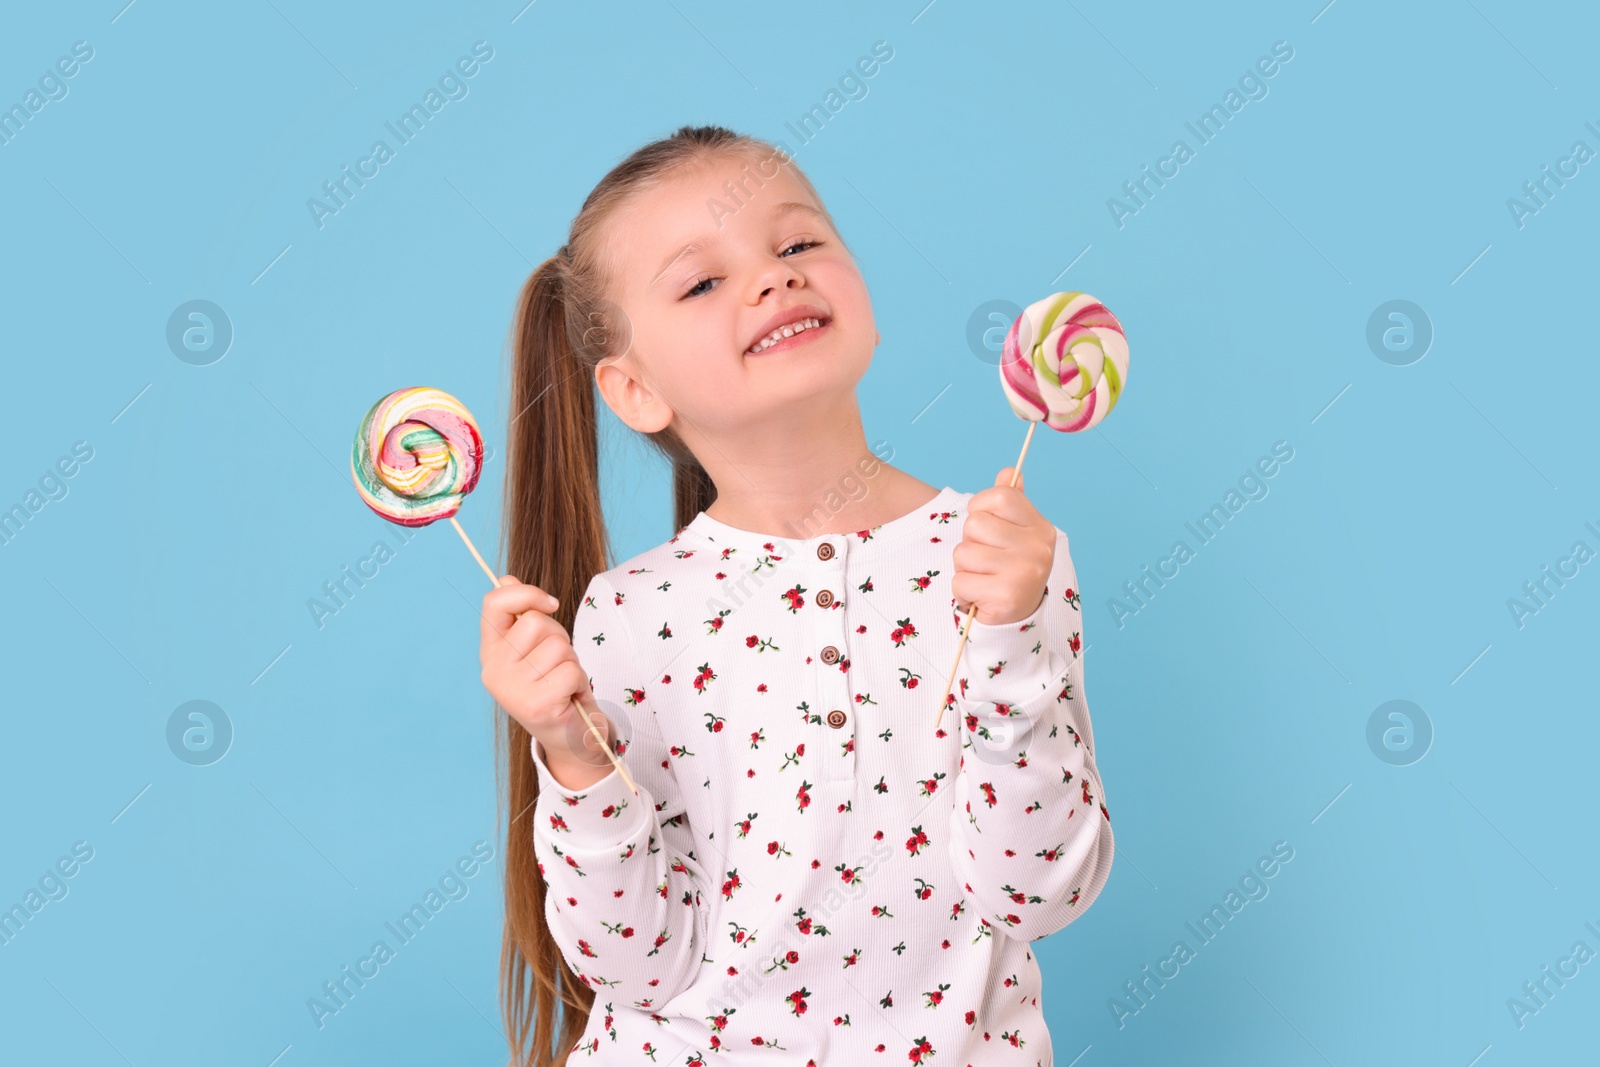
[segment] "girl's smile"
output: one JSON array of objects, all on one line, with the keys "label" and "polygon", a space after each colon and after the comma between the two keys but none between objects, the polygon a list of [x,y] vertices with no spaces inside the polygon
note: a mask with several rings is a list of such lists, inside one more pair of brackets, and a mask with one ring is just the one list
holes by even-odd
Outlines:
[{"label": "girl's smile", "polygon": [[771,318],[745,352],[746,356],[761,355],[778,351],[784,351],[826,336],[832,320],[823,310],[812,304],[800,304],[780,311]]}]

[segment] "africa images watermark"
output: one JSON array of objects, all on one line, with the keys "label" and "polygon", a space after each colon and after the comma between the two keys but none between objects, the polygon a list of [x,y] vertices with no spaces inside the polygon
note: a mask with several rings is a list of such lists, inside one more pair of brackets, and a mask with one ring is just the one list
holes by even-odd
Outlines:
[{"label": "africa images watermark", "polygon": [[93,446],[84,439],[73,443],[70,455],[63,455],[38,478],[37,489],[29,487],[21,501],[7,508],[0,504],[0,546],[8,545],[48,503],[64,500],[70,491],[69,481],[96,455]]},{"label": "africa images watermark", "polygon": [[[843,508],[846,501],[860,501],[870,492],[870,480],[876,477],[893,457],[894,449],[886,440],[872,446],[875,458],[863,457],[835,481],[823,495],[822,501],[797,520],[789,520],[785,527],[798,540],[809,540],[821,535],[820,530]],[[760,558],[737,577],[730,576],[722,578],[717,593],[707,598],[706,609],[714,619],[719,619],[741,605],[749,603],[766,582],[764,575],[774,567],[774,561],[791,555],[792,551],[788,541],[772,542],[769,555]]]},{"label": "africa images watermark", "polygon": [[791,150],[785,141],[774,141],[774,152],[756,163],[752,174],[749,162],[741,167],[741,179],[724,183],[725,200],[714,197],[708,198],[707,207],[719,230],[728,218],[754,199],[754,193],[779,174],[782,168],[797,154],[798,148],[806,146],[851,102],[864,100],[870,92],[869,82],[895,55],[893,47],[885,39],[873,43],[870,55],[863,55],[838,78],[837,88],[829,87],[821,102],[814,104],[794,122],[785,121],[785,128],[797,137],[797,149]]},{"label": "africa images watermark", "polygon": [[[1569,554],[1556,560],[1554,572],[1549,564],[1541,565],[1541,576],[1524,582],[1523,590],[1526,600],[1511,596],[1507,601],[1507,608],[1518,630],[1525,628],[1526,619],[1541,612],[1562,588],[1581,573],[1580,568],[1596,557],[1596,551],[1580,538],[1572,544]],[[1585,528],[1600,539],[1600,531],[1593,522],[1585,522]]]},{"label": "africa images watermark", "polygon": [[[1569,954],[1556,960],[1554,972],[1549,964],[1542,964],[1540,970],[1542,977],[1524,982],[1523,991],[1526,999],[1508,997],[1506,1006],[1519,1031],[1526,1026],[1526,1019],[1541,1012],[1560,991],[1565,988],[1567,982],[1577,977],[1586,964],[1596,958],[1596,950],[1580,939],[1574,943]],[[1600,939],[1600,929],[1592,922],[1585,921],[1584,926],[1592,934]]]},{"label": "africa images watermark", "polygon": [[367,955],[357,960],[353,969],[349,964],[343,964],[335,978],[325,981],[321,995],[307,998],[306,1006],[319,1030],[325,1028],[326,1020],[346,1008],[358,992],[382,973],[382,968],[397,957],[398,951],[417,937],[432,918],[442,912],[447,903],[464,901],[470,892],[470,881],[496,857],[493,846],[482,840],[473,843],[470,855],[463,855],[437,879],[437,887],[429,886],[421,900],[393,921],[385,922],[384,927],[394,939],[394,946],[382,938],[375,941]]},{"label": "africa images watermark", "polygon": [[1237,889],[1230,887],[1221,902],[1215,904],[1195,922],[1185,922],[1186,928],[1194,935],[1196,947],[1181,938],[1174,942],[1168,955],[1156,962],[1154,972],[1148,963],[1141,970],[1142,977],[1125,982],[1123,989],[1126,999],[1118,996],[1108,997],[1107,1006],[1119,1030],[1125,1028],[1127,1019],[1138,1014],[1148,1007],[1160,990],[1182,973],[1182,968],[1197,958],[1198,949],[1211,944],[1248,903],[1264,901],[1271,891],[1268,882],[1296,856],[1293,848],[1285,839],[1274,843],[1270,856],[1261,856],[1238,880]]},{"label": "africa images watermark", "polygon": [[1225,129],[1232,117],[1242,112],[1248,102],[1265,100],[1269,92],[1268,83],[1294,56],[1294,48],[1281,39],[1273,44],[1270,56],[1262,56],[1239,77],[1237,90],[1230,87],[1220,103],[1215,103],[1195,120],[1184,124],[1197,142],[1194,148],[1182,137],[1174,142],[1168,154],[1156,161],[1154,174],[1148,164],[1141,166],[1142,177],[1124,183],[1123,191],[1130,203],[1113,196],[1107,199],[1106,204],[1112,220],[1120,231],[1126,220],[1145,208],[1159,190],[1181,173],[1180,167],[1196,158],[1199,148],[1208,144]]},{"label": "africa images watermark", "polygon": [[95,855],[93,847],[85,839],[73,843],[70,855],[64,854],[38,878],[36,886],[30,886],[20,900],[0,912],[0,946],[9,945],[22,931],[49,903],[64,900],[70,891],[69,883]]},{"label": "africa images watermark", "polygon": [[354,574],[349,563],[341,564],[341,577],[322,583],[326,601],[315,597],[307,598],[306,605],[309,613],[318,630],[324,629],[326,620],[342,611],[365,585],[381,573],[380,567],[396,558],[398,548],[408,545],[416,536],[415,527],[393,526],[388,532],[397,544],[393,548],[382,538],[374,542],[369,553],[356,561]]},{"label": "africa images watermark", "polygon": [[96,55],[93,48],[85,39],[73,43],[70,55],[59,56],[52,69],[48,67],[37,81],[37,88],[30,87],[17,102],[7,107],[0,105],[0,146],[8,145],[48,104],[66,99],[70,91],[69,81]]},{"label": "africa images watermark", "polygon": [[467,81],[476,76],[495,55],[494,49],[481,39],[473,44],[470,56],[463,55],[437,79],[437,88],[429,86],[420,102],[415,102],[395,120],[384,124],[397,143],[392,147],[382,138],[373,143],[367,155],[357,160],[354,170],[347,164],[342,165],[338,178],[323,183],[324,200],[314,196],[307,199],[306,206],[318,230],[325,228],[326,219],[342,211],[370,179],[377,178],[382,166],[396,158],[398,148],[409,144],[449,102],[465,100],[470,91]]},{"label": "africa images watermark", "polygon": [[1193,522],[1184,523],[1197,542],[1193,549],[1183,537],[1173,544],[1168,555],[1156,561],[1154,573],[1149,564],[1143,565],[1142,577],[1122,583],[1126,601],[1114,596],[1108,599],[1107,606],[1119,630],[1125,628],[1125,620],[1146,608],[1159,590],[1181,573],[1180,567],[1196,558],[1198,548],[1211,543],[1233,517],[1243,510],[1247,502],[1264,500],[1270,492],[1267,481],[1274,477],[1295,455],[1293,447],[1281,439],[1273,444],[1271,456],[1263,455],[1238,480],[1238,489],[1229,487],[1221,503],[1214,503],[1210,509]]},{"label": "africa images watermark", "polygon": [[[1513,197],[1507,198],[1506,205],[1513,222],[1518,230],[1525,229],[1526,219],[1539,213],[1566,183],[1579,175],[1580,169],[1595,157],[1596,151],[1581,139],[1574,142],[1568,154],[1558,159],[1554,174],[1548,164],[1541,165],[1541,177],[1523,182],[1523,192],[1527,201]],[[1599,140],[1600,130],[1593,121],[1585,121],[1584,127]]]}]

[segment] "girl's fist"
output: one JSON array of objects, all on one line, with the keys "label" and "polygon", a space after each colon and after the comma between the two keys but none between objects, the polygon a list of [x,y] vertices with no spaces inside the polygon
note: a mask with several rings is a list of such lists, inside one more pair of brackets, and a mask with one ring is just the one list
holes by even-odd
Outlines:
[{"label": "girl's fist", "polygon": [[[539,588],[508,575],[501,578],[499,586],[484,595],[481,614],[480,655],[482,683],[500,705],[536,739],[551,772],[591,769],[611,764],[571,704],[578,700],[609,744],[612,738],[611,725],[599,708],[567,631],[549,614],[558,608],[557,599]],[[589,773],[577,776],[595,779],[604,775]]]},{"label": "girl's fist", "polygon": [[994,486],[970,497],[962,539],[952,552],[954,575],[950,587],[963,616],[974,602],[978,608],[975,621],[988,625],[1014,623],[1030,616],[1041,605],[1054,558],[1057,528],[1034,508],[1023,492],[1023,481],[1019,475],[1016,487],[1011,487],[1012,466],[998,473]]}]

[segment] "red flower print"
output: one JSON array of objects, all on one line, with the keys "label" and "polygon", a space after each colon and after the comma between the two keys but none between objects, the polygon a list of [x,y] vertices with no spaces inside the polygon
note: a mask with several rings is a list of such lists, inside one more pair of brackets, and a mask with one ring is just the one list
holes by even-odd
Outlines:
[{"label": "red flower print", "polygon": [[698,694],[703,694],[709,682],[717,677],[715,673],[710,667],[708,663],[701,665],[692,685]]}]

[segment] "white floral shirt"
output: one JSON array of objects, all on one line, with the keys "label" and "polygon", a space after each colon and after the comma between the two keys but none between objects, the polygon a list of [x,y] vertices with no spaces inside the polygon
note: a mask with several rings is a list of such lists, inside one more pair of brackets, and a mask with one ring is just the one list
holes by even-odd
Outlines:
[{"label": "white floral shirt", "polygon": [[972,622],[952,697],[936,730],[940,694],[965,620],[949,590],[969,494],[946,488],[917,511],[859,533],[795,539],[737,530],[702,513],[670,540],[592,578],[573,625],[573,642],[601,707],[617,726],[616,748],[640,790],[636,797],[615,770],[586,790],[558,785],[533,743],[539,782],[534,833],[549,926],[573,973],[597,995],[573,1063],[853,1065],[875,1063],[1051,1065],[1038,963],[1027,944],[1064,928],[1090,907],[1109,877],[1114,846],[1083,688],[1082,611],[1066,536],[1059,529],[1044,601],[1029,618],[1003,626]]}]

